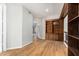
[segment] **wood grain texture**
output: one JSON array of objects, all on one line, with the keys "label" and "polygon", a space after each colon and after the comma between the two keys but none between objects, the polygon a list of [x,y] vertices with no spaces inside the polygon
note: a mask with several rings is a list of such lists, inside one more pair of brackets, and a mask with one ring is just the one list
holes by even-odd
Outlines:
[{"label": "wood grain texture", "polygon": [[46,21],[46,33],[53,33],[54,31],[53,30],[53,26],[52,21]]},{"label": "wood grain texture", "polygon": [[78,30],[79,26],[78,23],[79,25],[79,3],[69,3],[68,6],[68,55],[71,56],[79,56],[79,28]]},{"label": "wood grain texture", "polygon": [[68,13],[68,3],[64,3],[64,5],[62,11],[60,15],[60,18],[65,18]]},{"label": "wood grain texture", "polygon": [[[63,19],[58,19],[60,20],[47,21],[46,22],[46,37],[47,37],[51,38],[51,37],[53,38],[48,40],[52,40],[65,41],[63,40],[64,38],[63,37],[64,33],[63,35],[64,31],[64,25],[63,27],[64,23]],[[48,38],[46,38],[46,39],[47,39]],[[53,39],[54,38],[56,39]]]},{"label": "wood grain texture", "polygon": [[67,49],[63,43],[63,42],[58,41],[46,40],[35,40],[33,43],[22,48],[18,49],[9,50],[0,54],[0,56],[67,56]]}]

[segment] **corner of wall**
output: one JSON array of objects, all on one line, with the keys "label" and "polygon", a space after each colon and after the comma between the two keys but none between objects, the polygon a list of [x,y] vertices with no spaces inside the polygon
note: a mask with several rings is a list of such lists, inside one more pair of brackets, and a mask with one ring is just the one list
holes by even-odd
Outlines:
[{"label": "corner of wall", "polygon": [[22,44],[22,47],[26,46],[32,43],[34,41],[31,41],[25,44]]}]

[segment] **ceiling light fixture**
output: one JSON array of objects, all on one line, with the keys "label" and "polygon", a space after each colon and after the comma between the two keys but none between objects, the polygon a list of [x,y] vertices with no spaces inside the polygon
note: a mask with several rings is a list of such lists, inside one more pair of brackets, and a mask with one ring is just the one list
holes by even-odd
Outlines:
[{"label": "ceiling light fixture", "polygon": [[45,11],[48,12],[50,10],[46,9]]}]

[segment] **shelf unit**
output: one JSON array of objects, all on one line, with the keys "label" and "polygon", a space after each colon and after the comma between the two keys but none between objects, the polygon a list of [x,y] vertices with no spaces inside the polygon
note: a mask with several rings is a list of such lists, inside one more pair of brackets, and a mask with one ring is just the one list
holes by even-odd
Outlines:
[{"label": "shelf unit", "polygon": [[71,51],[73,54],[74,55],[76,56],[79,55],[79,51],[76,49],[72,47],[68,47]]},{"label": "shelf unit", "polygon": [[68,6],[68,55],[70,56],[74,56],[72,55],[76,56],[79,56],[79,4],[77,3],[69,3]]},{"label": "shelf unit", "polygon": [[79,40],[79,35],[67,35],[75,39]]},{"label": "shelf unit", "polygon": [[77,16],[72,19],[68,21],[68,23],[72,23],[71,22],[79,20],[79,15]]}]

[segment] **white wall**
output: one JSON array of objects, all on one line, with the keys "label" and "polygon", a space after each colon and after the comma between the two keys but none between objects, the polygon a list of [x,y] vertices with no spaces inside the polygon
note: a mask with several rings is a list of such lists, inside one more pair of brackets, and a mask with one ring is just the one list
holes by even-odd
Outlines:
[{"label": "white wall", "polygon": [[26,8],[23,8],[23,18],[22,31],[22,45],[24,46],[28,44],[32,43],[33,39],[33,18],[32,14],[27,11]]},{"label": "white wall", "polygon": [[7,27],[6,30],[7,28],[6,33],[6,38],[7,42],[6,40],[7,44],[6,42],[7,48],[7,49],[11,49],[21,47],[22,45],[22,7],[15,4],[7,4],[6,10],[7,8],[7,13],[6,13],[7,15],[6,18],[7,16],[6,21],[7,26],[6,24]]},{"label": "white wall", "polygon": [[27,9],[22,6],[17,4],[7,4],[6,10],[7,9],[6,13],[7,11],[6,16],[7,14],[6,19],[7,28],[5,29],[7,29],[6,34],[6,38],[7,42],[6,40],[7,44],[6,42],[7,48],[7,49],[11,49],[20,48],[31,43],[32,43],[33,39],[33,26],[32,28],[33,24],[33,18],[32,14],[31,14],[26,10]]},{"label": "white wall", "polygon": [[0,52],[2,52],[2,5],[0,3]]},{"label": "white wall", "polygon": [[45,38],[46,34],[45,36],[46,30],[46,21],[43,17],[42,22],[42,39],[46,39]]},{"label": "white wall", "polygon": [[42,19],[40,18],[38,19],[36,20],[38,20],[37,27],[37,34],[38,38],[42,39]]},{"label": "white wall", "polygon": [[0,51],[6,51],[6,4],[0,4]]},{"label": "white wall", "polygon": [[68,15],[67,15],[64,20],[64,32],[68,32]]},{"label": "white wall", "polygon": [[3,27],[3,40],[2,38],[3,42],[2,40],[3,51],[6,51],[6,4],[2,4],[3,8],[3,14],[2,12],[3,16],[2,18],[3,20],[3,25],[2,23]]},{"label": "white wall", "polygon": [[[67,35],[66,34],[68,33],[68,14],[64,19],[64,42],[67,48],[67,44],[65,42],[67,38]],[[66,31],[67,33],[65,33]]]}]

